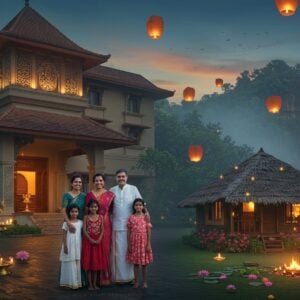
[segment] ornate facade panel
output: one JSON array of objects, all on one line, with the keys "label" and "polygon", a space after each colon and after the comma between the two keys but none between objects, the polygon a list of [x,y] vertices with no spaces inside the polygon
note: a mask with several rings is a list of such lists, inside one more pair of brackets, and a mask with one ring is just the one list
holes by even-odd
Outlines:
[{"label": "ornate facade panel", "polygon": [[16,84],[25,87],[30,88],[33,79],[32,78],[32,63],[33,59],[31,54],[23,52],[17,52],[16,55]]},{"label": "ornate facade panel", "polygon": [[39,58],[37,66],[37,77],[38,87],[43,90],[47,91],[56,92],[58,91],[59,80],[60,76],[59,70],[58,63],[46,58]]},{"label": "ornate facade panel", "polygon": [[5,87],[11,84],[11,59],[10,54],[11,53],[7,52],[3,55],[3,60],[2,58],[3,64],[2,66],[3,70],[3,87]]},{"label": "ornate facade panel", "polygon": [[71,95],[79,95],[79,86],[80,82],[79,81],[79,77],[81,74],[81,69],[79,64],[73,62],[71,63],[69,62],[65,64],[65,93]]}]

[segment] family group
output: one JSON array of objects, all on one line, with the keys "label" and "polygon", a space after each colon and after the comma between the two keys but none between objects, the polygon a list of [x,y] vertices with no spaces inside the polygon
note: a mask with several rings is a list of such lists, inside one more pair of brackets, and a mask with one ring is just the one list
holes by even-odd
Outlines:
[{"label": "family group", "polygon": [[147,265],[153,261],[151,245],[151,229],[150,216],[146,208],[139,191],[136,186],[127,184],[128,175],[126,170],[121,169],[116,172],[116,179],[117,185],[106,191],[104,175],[98,173],[93,176],[93,189],[86,194],[82,192],[82,179],[80,175],[74,175],[71,179],[71,190],[63,195],[62,205],[64,217],[63,229],[63,241],[60,256],[61,265],[60,280],[60,286],[75,289],[86,286],[92,290],[115,283],[132,283],[135,289],[139,286],[138,274],[141,267],[142,271],[143,288],[147,288]]}]

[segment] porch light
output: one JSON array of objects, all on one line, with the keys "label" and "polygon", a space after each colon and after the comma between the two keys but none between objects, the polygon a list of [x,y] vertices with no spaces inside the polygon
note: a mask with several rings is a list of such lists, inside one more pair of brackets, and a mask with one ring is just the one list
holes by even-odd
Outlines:
[{"label": "porch light", "polygon": [[251,181],[255,181],[256,179],[256,177],[255,176],[251,176],[250,179]]},{"label": "porch light", "polygon": [[280,166],[279,169],[279,171],[282,171],[280,172],[284,171],[284,167],[282,166]]},{"label": "porch light", "polygon": [[219,177],[222,181],[224,178],[223,173],[222,175],[221,173]]},{"label": "porch light", "polygon": [[247,197],[251,195],[251,193],[249,192],[245,192],[245,196]]},{"label": "porch light", "polygon": [[234,167],[235,170],[238,170],[239,168],[238,164],[237,166],[236,164]]}]

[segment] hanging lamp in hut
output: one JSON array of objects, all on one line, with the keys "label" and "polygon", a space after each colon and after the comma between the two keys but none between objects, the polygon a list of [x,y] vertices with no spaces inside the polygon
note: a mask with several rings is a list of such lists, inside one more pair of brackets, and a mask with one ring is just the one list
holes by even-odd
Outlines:
[{"label": "hanging lamp in hut", "polygon": [[183,92],[183,100],[186,102],[190,102],[194,101],[195,95],[195,89],[191,87],[186,87]]},{"label": "hanging lamp in hut", "polygon": [[298,0],[275,0],[276,5],[278,10],[282,16],[290,16],[294,15],[298,6]]},{"label": "hanging lamp in hut", "polygon": [[223,79],[219,78],[218,77],[215,81],[216,87],[223,87]]},{"label": "hanging lamp in hut", "polygon": [[188,150],[189,158],[191,162],[197,162],[201,161],[202,158],[204,153],[203,148],[201,145],[190,145]]},{"label": "hanging lamp in hut", "polygon": [[280,96],[272,96],[268,97],[265,103],[268,111],[271,113],[276,114],[274,113],[279,113],[281,109],[282,105],[282,100]]},{"label": "hanging lamp in hut", "polygon": [[148,36],[152,39],[160,39],[163,33],[164,27],[164,22],[162,17],[160,16],[154,16],[154,15],[150,17],[147,22],[147,30]]}]

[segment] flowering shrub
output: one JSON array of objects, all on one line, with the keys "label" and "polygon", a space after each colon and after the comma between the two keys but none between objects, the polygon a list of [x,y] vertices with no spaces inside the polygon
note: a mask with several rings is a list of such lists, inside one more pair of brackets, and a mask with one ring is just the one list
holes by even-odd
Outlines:
[{"label": "flowering shrub", "polygon": [[16,253],[16,259],[20,260],[21,261],[27,261],[29,258],[29,253],[27,251],[23,250],[19,251]]},{"label": "flowering shrub", "polygon": [[219,230],[215,229],[207,231],[203,229],[198,234],[200,248],[218,252],[230,252],[234,253],[241,252],[245,252],[249,250],[250,243],[249,236],[245,234],[234,233],[230,234],[225,234],[223,230]]},{"label": "flowering shrub", "polygon": [[285,249],[290,250],[295,250],[299,248],[300,248],[300,235],[295,233],[287,234],[289,233],[280,233],[283,243]]}]

